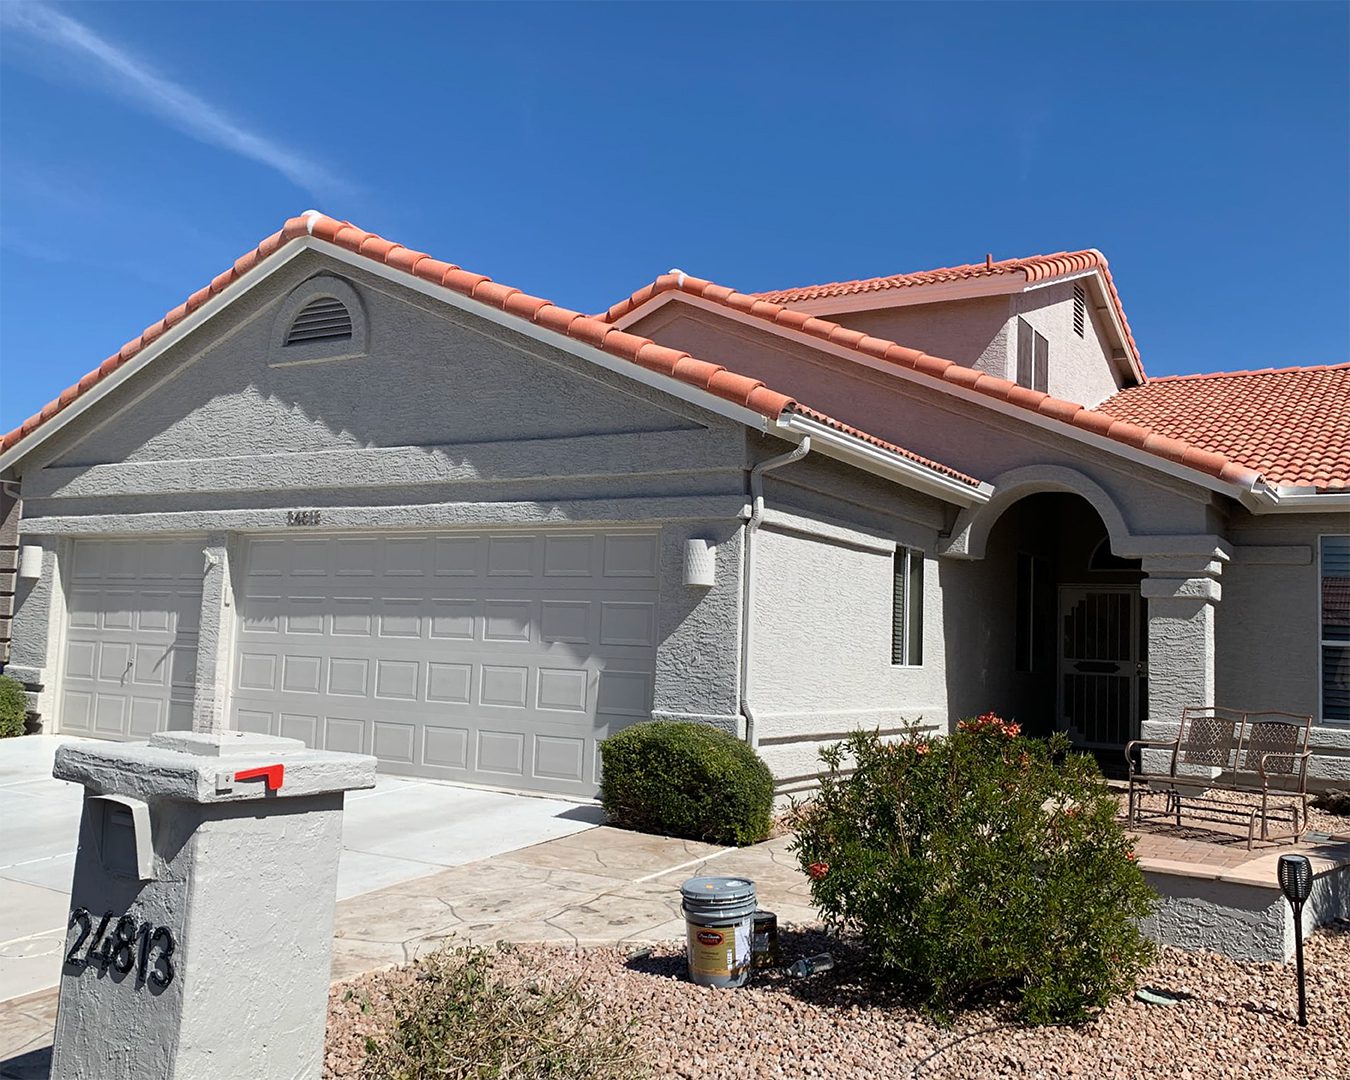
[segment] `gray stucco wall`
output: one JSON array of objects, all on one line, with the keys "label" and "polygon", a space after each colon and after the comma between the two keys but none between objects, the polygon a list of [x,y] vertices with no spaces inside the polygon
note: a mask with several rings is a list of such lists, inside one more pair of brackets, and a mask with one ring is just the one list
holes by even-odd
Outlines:
[{"label": "gray stucco wall", "polygon": [[[1259,517],[1235,516],[1228,527],[1235,551],[1222,576],[1223,598],[1216,612],[1216,702],[1236,708],[1273,709],[1311,715],[1320,722],[1320,583],[1317,542],[1322,534],[1350,534],[1350,515],[1297,515]],[[1350,724],[1317,724],[1310,739],[1317,752],[1310,775],[1322,782],[1350,782]]]},{"label": "gray stucco wall", "polygon": [[1015,381],[1016,327],[1019,316],[1049,341],[1048,392],[1052,395],[1093,408],[1119,390],[1119,377],[1110,360],[1103,322],[1094,305],[1095,286],[1085,280],[1081,283],[1086,292],[1086,317],[1083,337],[1079,337],[1073,327],[1073,282],[1062,282],[1013,296],[1009,335],[1010,353],[1014,358],[1013,373],[1007,376]]},{"label": "gray stucco wall", "polygon": [[965,401],[924,379],[912,380],[829,355],[751,326],[736,324],[686,305],[670,304],[633,328],[666,344],[730,366],[835,417],[984,480],[994,481],[1004,472],[1024,466],[1056,465],[1086,474],[1101,486],[1120,509],[1130,531],[1137,534],[1213,533],[1218,525],[1213,497],[1203,488],[1121,459],[1119,455],[1069,438],[1065,427],[1036,414],[1006,415],[979,403]]},{"label": "gray stucco wall", "polygon": [[[42,581],[20,589],[13,663],[16,673],[47,686],[42,709],[51,714],[63,598],[58,555],[75,535],[209,534],[228,549],[244,533],[287,532],[287,510],[319,509],[326,529],[422,529],[655,524],[662,530],[660,627],[654,703],[658,714],[695,716],[734,730],[737,726],[741,514],[745,505],[747,449],[742,425],[370,275],[306,253],[196,331],[19,463],[24,498],[22,532],[50,548]],[[276,366],[274,315],[294,288],[317,274],[340,273],[357,291],[370,328],[368,352],[350,359]],[[684,540],[694,535],[717,543],[718,581],[711,589],[691,589],[682,583]],[[203,641],[215,649],[209,669],[220,668],[219,643],[232,637],[231,613],[211,594],[203,606]],[[219,704],[202,700],[202,715],[220,713]]]},{"label": "gray stucco wall", "polygon": [[1012,309],[1010,296],[993,296],[931,304],[920,304],[842,313],[826,317],[844,326],[1007,378],[1015,378],[1015,344],[1009,335],[1009,317]]},{"label": "gray stucco wall", "polygon": [[[766,518],[755,539],[755,634],[750,686],[760,752],[787,792],[810,786],[820,768],[819,749],[861,728],[893,733],[911,722],[946,731],[948,682],[943,643],[944,595],[935,542],[951,511],[940,502],[814,456],[770,475],[766,483]],[[924,553],[923,664],[900,667],[891,663],[893,562],[897,544]]]}]

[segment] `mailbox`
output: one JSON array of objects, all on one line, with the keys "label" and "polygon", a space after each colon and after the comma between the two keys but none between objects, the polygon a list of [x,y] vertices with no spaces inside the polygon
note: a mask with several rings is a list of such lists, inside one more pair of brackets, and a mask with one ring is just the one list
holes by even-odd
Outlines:
[{"label": "mailbox", "polygon": [[63,960],[51,1080],[237,1080],[240,1076],[316,1080],[321,1076],[344,792],[375,785],[374,758],[307,749],[300,741],[239,732],[216,733],[164,732],[144,744],[74,743],[59,747],[53,773],[86,787]]}]

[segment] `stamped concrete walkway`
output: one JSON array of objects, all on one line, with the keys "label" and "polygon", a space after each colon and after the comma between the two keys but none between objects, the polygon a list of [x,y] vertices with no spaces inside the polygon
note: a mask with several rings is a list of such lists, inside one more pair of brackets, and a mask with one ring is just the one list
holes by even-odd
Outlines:
[{"label": "stamped concrete walkway", "polygon": [[[727,849],[699,843],[600,827],[388,886],[338,903],[332,969],[334,982],[409,960],[452,937],[464,942],[551,942],[588,946],[658,942],[683,936],[679,886],[685,878],[706,874],[745,876],[756,882],[760,907],[775,911],[781,924],[815,920],[807,881],[786,849],[791,839],[785,836],[745,849]],[[45,1076],[45,1059],[55,1021],[57,991],[50,989],[0,1004],[0,1080],[26,1080]]]}]

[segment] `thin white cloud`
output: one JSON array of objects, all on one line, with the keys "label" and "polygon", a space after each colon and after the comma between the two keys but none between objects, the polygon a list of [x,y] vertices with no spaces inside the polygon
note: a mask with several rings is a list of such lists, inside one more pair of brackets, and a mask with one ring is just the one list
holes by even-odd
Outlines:
[{"label": "thin white cloud", "polygon": [[40,3],[0,1],[0,24],[9,30],[23,32],[82,61],[94,60],[107,80],[110,91],[120,93],[197,140],[267,166],[313,194],[331,194],[351,187],[319,164],[246,127],[183,86],[157,74],[150,66],[101,36],[82,23]]}]

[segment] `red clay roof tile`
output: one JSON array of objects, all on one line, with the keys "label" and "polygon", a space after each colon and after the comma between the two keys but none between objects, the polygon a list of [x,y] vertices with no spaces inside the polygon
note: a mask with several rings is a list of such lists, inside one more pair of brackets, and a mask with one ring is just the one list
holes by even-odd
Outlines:
[{"label": "red clay roof tile", "polygon": [[1226,465],[1258,470],[1268,482],[1281,486],[1310,486],[1322,490],[1350,490],[1350,363],[1346,364],[1160,377],[1118,393],[1097,407],[1102,414],[1151,429],[1158,435],[1190,445],[1180,460],[1220,475]]},{"label": "red clay roof tile", "polygon": [[1136,363],[1139,359],[1139,353],[1105,256],[1094,248],[1078,251],[961,265],[902,274],[766,291],[754,294],[765,300],[787,305],[813,300],[883,292],[888,290],[1021,273],[1028,284],[1094,269],[1100,271]]},{"label": "red clay roof tile", "polygon": [[[803,408],[795,400],[755,380],[613,327],[607,317],[589,317],[430,257],[321,214],[312,212],[287,220],[282,230],[272,235],[172,311],[13,430],[0,437],[0,452],[6,451],[92,389],[149,343],[281,248],[287,242],[308,234],[422,279],[430,280],[549,330],[589,343],[635,364],[658,371],[777,420],[788,411],[805,415],[976,488],[979,480],[853,428],[816,411]],[[729,296],[733,292],[697,279],[686,279],[684,285]],[[676,286],[677,276],[666,275],[667,287]],[[747,306],[763,306],[747,300]]]},{"label": "red clay roof tile", "polygon": [[[1070,401],[1048,396],[1034,403],[1013,391],[1014,384],[980,371],[892,343],[886,343],[885,360],[995,399],[1002,400],[1063,423],[1150,453],[1145,443],[1154,430],[1139,424],[1121,424],[1120,417]],[[719,302],[763,320],[848,349],[848,345],[836,334],[842,327],[828,319],[779,306],[769,300],[773,293],[755,294],[763,303],[746,306],[742,294],[684,275],[664,275],[632,297],[611,307],[602,318],[615,322],[637,308],[635,297],[642,295],[645,301],[668,290],[689,293]],[[1012,263],[1032,281],[1094,266],[1101,269],[1110,285],[1105,258],[1097,251],[1087,251],[928,272],[932,274],[1007,273]],[[1181,462],[1207,474],[1241,486],[1250,486],[1262,478],[1259,466],[1228,458],[1218,447],[1189,445],[1182,441],[1182,448],[1160,443],[1159,458]],[[877,289],[886,288],[888,279],[873,279],[867,282],[839,283]],[[876,346],[853,350],[875,356]],[[1188,456],[1187,450],[1213,451]],[[1157,433],[1172,436],[1166,429]]]}]

